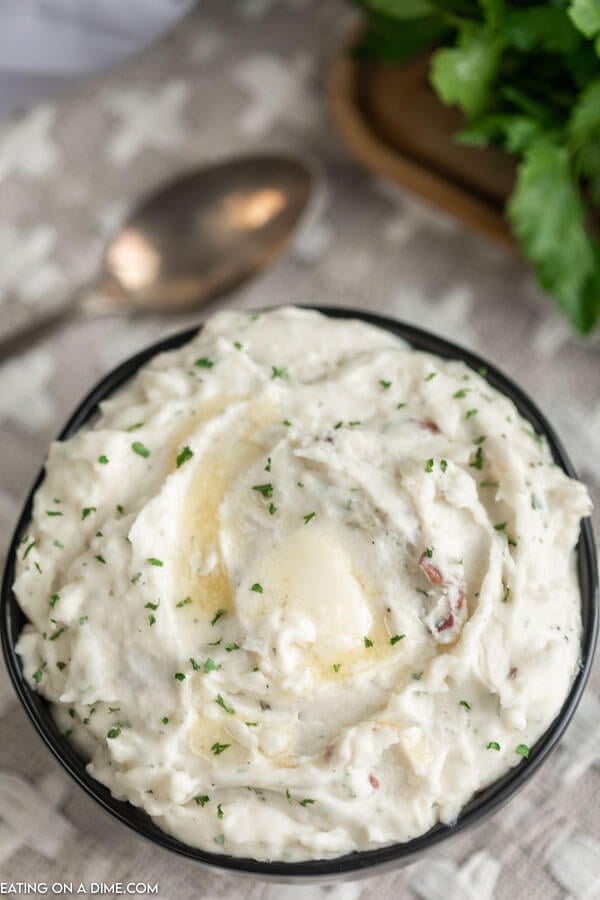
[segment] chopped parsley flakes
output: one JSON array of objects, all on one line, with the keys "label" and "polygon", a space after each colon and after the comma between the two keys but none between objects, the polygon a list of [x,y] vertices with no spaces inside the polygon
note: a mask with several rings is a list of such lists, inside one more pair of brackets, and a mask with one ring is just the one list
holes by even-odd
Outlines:
[{"label": "chopped parsley flakes", "polygon": [[217,623],[217,621],[225,615],[225,609],[221,608],[216,611],[210,623],[212,627],[213,626]]},{"label": "chopped parsley flakes", "polygon": [[32,548],[35,546],[36,542],[34,539],[26,548],[22,557],[24,561],[27,557]]},{"label": "chopped parsley flakes", "polygon": [[487,744],[486,749],[492,749],[498,751],[500,751],[500,744],[495,741],[491,741]]},{"label": "chopped parsley flakes", "polygon": [[233,708],[226,703],[221,694],[218,694],[215,699],[215,703],[221,707],[227,714],[233,715],[235,711]]},{"label": "chopped parsley flakes", "polygon": [[316,512],[312,512],[303,516],[304,523],[307,524],[316,516]]},{"label": "chopped parsley flakes", "polygon": [[105,465],[109,463],[109,458],[105,455],[103,454],[98,457],[98,463]]},{"label": "chopped parsley flakes", "polygon": [[405,638],[405,634],[396,634],[390,638],[390,644],[393,646]]},{"label": "chopped parsley flakes", "polygon": [[85,520],[91,513],[96,512],[96,507],[85,507],[87,508],[83,508],[81,518],[83,520]]},{"label": "chopped parsley flakes", "polygon": [[159,559],[152,557],[145,560],[153,566],[158,567],[163,567],[164,565],[163,561]]},{"label": "chopped parsley flakes", "polygon": [[470,711],[472,707],[471,706],[466,700],[459,700],[459,705],[463,706],[466,710]]},{"label": "chopped parsley flakes", "polygon": [[209,657],[205,662],[203,666],[204,673],[207,673],[221,669],[221,665],[215,663],[213,659]]},{"label": "chopped parsley flakes", "polygon": [[179,468],[187,461],[193,457],[193,452],[188,445],[185,445],[177,456],[176,461],[176,467]]},{"label": "chopped parsley flakes", "polygon": [[253,486],[252,490],[256,491],[266,498],[271,498],[273,493],[273,486],[270,482],[265,484],[262,484]]},{"label": "chopped parsley flakes", "polygon": [[272,366],[272,371],[271,378],[274,379],[278,378],[283,379],[289,379],[289,374],[287,368],[283,367],[279,368],[275,366]]},{"label": "chopped parsley flakes", "polygon": [[54,609],[54,608],[56,604],[60,599],[60,595],[58,594],[53,594],[50,599],[49,604],[50,608]]},{"label": "chopped parsley flakes", "polygon": [[212,368],[214,365],[213,361],[205,357],[200,357],[202,358],[197,359],[194,364],[196,367],[208,369]]},{"label": "chopped parsley flakes", "polygon": [[183,599],[176,604],[176,608],[181,608],[187,605],[191,604],[191,597],[188,596]]},{"label": "chopped parsley flakes", "polygon": [[341,663],[334,663],[332,666],[333,669],[335,673],[338,673],[341,667]]},{"label": "chopped parsley flakes", "polygon": [[150,457],[150,451],[146,448],[144,444],[138,441],[132,443],[131,447],[134,452],[144,458]]},{"label": "chopped parsley flakes", "polygon": [[259,583],[255,583],[251,586],[250,590],[254,592],[261,593],[262,595],[263,591],[263,586]]},{"label": "chopped parsley flakes", "polygon": [[525,758],[528,758],[530,754],[530,749],[527,745],[523,744],[519,744],[517,747],[515,752]]},{"label": "chopped parsley flakes", "polygon": [[387,381],[380,378],[379,383],[382,387],[385,390],[389,389],[392,383],[391,381]]},{"label": "chopped parsley flakes", "polygon": [[47,665],[46,660],[33,674],[33,679],[36,684],[40,683],[43,676],[44,671]]},{"label": "chopped parsley flakes", "polygon": [[225,648],[227,652],[231,652],[240,649],[238,644],[234,642],[233,643],[229,643],[225,645]]},{"label": "chopped parsley flakes", "polygon": [[482,448],[480,445],[477,450],[473,459],[469,463],[469,467],[472,467],[481,470],[483,466],[483,453]]},{"label": "chopped parsley flakes", "polygon": [[107,734],[107,738],[112,739],[114,739],[118,737],[122,732],[121,728],[117,726],[110,729]]},{"label": "chopped parsley flakes", "polygon": [[468,419],[472,417],[478,413],[478,409],[474,408],[467,410],[467,412],[465,418]]},{"label": "chopped parsley flakes", "polygon": [[49,517],[63,516],[63,514],[61,511],[51,510],[47,510],[45,514]]},{"label": "chopped parsley flakes", "polygon": [[425,465],[424,470],[427,473],[431,473],[433,470],[434,462],[433,458],[431,458],[426,461]]},{"label": "chopped parsley flakes", "polygon": [[199,795],[195,797],[194,796],[195,803],[202,807],[206,804],[210,802],[210,799],[208,795]]},{"label": "chopped parsley flakes", "polygon": [[230,744],[223,744],[216,742],[211,746],[211,750],[215,755],[219,755],[232,745]]},{"label": "chopped parsley flakes", "polygon": [[364,638],[364,644],[365,648],[369,648],[373,647],[373,643],[366,635]]},{"label": "chopped parsley flakes", "polygon": [[184,673],[178,672],[174,674],[174,678],[179,681],[183,681],[186,677]]}]

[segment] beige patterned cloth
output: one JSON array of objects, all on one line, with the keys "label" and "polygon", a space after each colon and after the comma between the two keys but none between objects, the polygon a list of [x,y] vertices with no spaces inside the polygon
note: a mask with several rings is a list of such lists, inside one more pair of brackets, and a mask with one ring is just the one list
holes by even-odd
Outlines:
[{"label": "beige patterned cloth", "polygon": [[[366,307],[429,328],[488,357],[526,389],[555,424],[600,509],[600,341],[576,339],[520,261],[397,188],[371,176],[350,159],[328,120],[325,90],[329,61],[353,16],[341,0],[206,0],[175,31],[134,61],[0,126],[0,297],[4,296],[1,325],[4,329],[93,275],[106,236],[135,197],[180,169],[247,149],[288,149],[321,160],[326,178],[321,206],[286,258],[264,277],[218,304],[245,307],[292,302]],[[384,900],[401,897],[440,900],[549,900],[560,898],[600,899],[600,674],[597,667],[578,713],[562,744],[529,787],[491,820],[406,870],[328,887],[270,885],[211,873],[148,844],[108,817],[64,774],[33,731],[0,667],[0,887],[24,881],[43,883],[158,882],[160,898],[246,898],[250,900]],[[80,320],[0,369],[0,545],[5,550],[21,504],[51,440],[81,396],[108,368],[153,340],[197,320],[196,316],[178,320]]]}]

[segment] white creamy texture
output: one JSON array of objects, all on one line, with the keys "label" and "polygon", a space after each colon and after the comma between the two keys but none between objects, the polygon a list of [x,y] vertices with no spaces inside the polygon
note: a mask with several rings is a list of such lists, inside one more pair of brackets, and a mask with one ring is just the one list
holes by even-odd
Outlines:
[{"label": "white creamy texture", "polygon": [[586,489],[553,464],[548,448],[510,402],[464,365],[413,350],[390,334],[360,322],[327,318],[311,311],[285,308],[255,316],[239,312],[221,312],[185,347],[156,357],[103,405],[100,418],[71,440],[51,446],[45,481],[36,494],[32,525],[20,549],[16,594],[30,621],[19,642],[27,680],[56,705],[58,722],[89,760],[89,771],[116,795],[146,809],[162,828],[194,846],[240,856],[292,860],[328,857],[412,838],[439,821],[452,822],[471,795],[523,760],[516,748],[531,747],[559,712],[578,667],[581,621],[574,552],[581,518],[591,511]]}]

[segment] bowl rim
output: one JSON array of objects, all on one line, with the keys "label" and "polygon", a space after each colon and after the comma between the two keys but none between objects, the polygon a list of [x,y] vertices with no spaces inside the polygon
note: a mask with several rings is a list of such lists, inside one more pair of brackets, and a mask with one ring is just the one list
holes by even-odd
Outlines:
[{"label": "bowl rim", "polygon": [[[583,519],[576,549],[583,624],[579,670],[558,715],[532,748],[529,758],[523,759],[503,776],[470,798],[453,825],[437,824],[427,832],[405,843],[395,843],[371,850],[353,852],[336,858],[287,862],[279,860],[265,861],[204,851],[186,844],[159,828],[143,810],[126,801],[115,800],[106,787],[86,772],[86,765],[59,731],[50,713],[49,704],[26,683],[14,645],[26,619],[12,590],[17,549],[30,519],[33,497],[46,472],[42,466],[26,499],[8,550],[0,596],[0,634],[5,661],[15,691],[36,731],[65,771],[107,812],[138,834],[165,848],[213,870],[268,880],[295,882],[365,876],[411,862],[424,851],[433,848],[495,812],[517,792],[549,756],[567,727],[582,696],[592,665],[598,630],[598,572],[595,543],[590,517]],[[356,308],[306,305],[297,308],[314,310],[332,318],[357,319],[390,332],[403,339],[415,349],[462,362],[485,377],[489,384],[511,399],[538,434],[545,436],[555,461],[570,477],[577,477],[566,451],[549,423],[533,401],[500,370],[471,351],[426,331],[387,316]],[[201,323],[153,343],[116,366],[87,393],[58,435],[57,440],[63,440],[75,434],[98,410],[99,404],[125,383],[148,361],[160,353],[179,348],[203,330]],[[251,312],[266,312],[279,307],[269,307]]]}]

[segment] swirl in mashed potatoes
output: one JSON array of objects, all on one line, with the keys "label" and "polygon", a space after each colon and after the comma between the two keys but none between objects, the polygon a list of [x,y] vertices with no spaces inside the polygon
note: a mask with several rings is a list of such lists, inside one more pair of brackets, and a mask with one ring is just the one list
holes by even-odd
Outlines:
[{"label": "swirl in mashed potatoes", "polygon": [[214,316],[190,344],[156,357],[105,402],[96,420],[71,439],[53,444],[27,535],[20,546],[15,593],[29,620],[18,644],[27,680],[52,703],[60,726],[89,762],[89,771],[115,795],[145,809],[160,827],[193,846],[238,856],[287,860],[325,858],[414,838],[439,821],[451,823],[472,795],[521,762],[558,713],[578,670],[581,624],[574,551],[581,517],[591,512],[587,491],[554,464],[547,446],[507,399],[464,364],[416,351],[391,334],[358,321],[327,318],[313,311],[284,308],[258,315],[227,311]]}]

